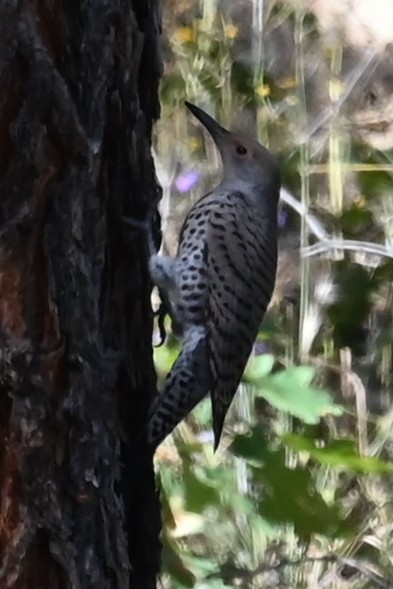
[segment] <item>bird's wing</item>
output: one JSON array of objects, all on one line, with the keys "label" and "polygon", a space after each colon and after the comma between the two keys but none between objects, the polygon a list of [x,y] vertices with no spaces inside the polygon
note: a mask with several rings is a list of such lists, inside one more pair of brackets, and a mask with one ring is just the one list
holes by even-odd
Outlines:
[{"label": "bird's wing", "polygon": [[214,385],[211,392],[215,441],[215,449],[218,445],[226,413],[237,389],[257,335],[258,329],[271,298],[275,281],[277,258],[277,247],[275,230],[268,230],[271,226],[256,208],[239,192],[223,192],[214,199],[215,203],[210,213],[207,230],[205,255],[208,278],[208,303],[207,316],[209,361]]}]

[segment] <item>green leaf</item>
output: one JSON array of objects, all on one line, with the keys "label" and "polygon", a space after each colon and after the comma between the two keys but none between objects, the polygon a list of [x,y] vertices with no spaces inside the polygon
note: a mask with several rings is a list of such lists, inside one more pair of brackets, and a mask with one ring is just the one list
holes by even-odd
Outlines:
[{"label": "green leaf", "polygon": [[179,348],[176,346],[170,347],[166,345],[154,349],[154,361],[157,372],[161,375],[166,375],[171,369],[179,353]]},{"label": "green leaf", "polygon": [[268,375],[272,371],[274,364],[274,356],[271,354],[264,354],[252,358],[249,363],[245,375],[247,381],[251,382],[255,382],[264,377]]},{"label": "green leaf", "polygon": [[318,423],[321,417],[328,414],[340,415],[343,411],[342,407],[334,403],[330,395],[327,391],[310,386],[311,381],[314,378],[315,372],[313,368],[304,366],[293,367],[264,378],[259,381],[257,389],[257,394],[263,397],[273,406],[282,411],[286,411],[299,418],[308,424],[314,424]]},{"label": "green leaf", "polygon": [[[337,505],[328,505],[315,488],[309,472],[298,467],[292,470],[288,468],[274,466],[270,465],[263,473],[262,477],[270,488],[265,497],[259,506],[259,513],[268,520],[281,524],[293,524],[295,533],[307,543],[313,535],[319,534],[331,537],[337,537],[341,535],[345,535],[350,532],[350,528],[345,519],[341,514]],[[271,469],[275,467],[275,473]]]},{"label": "green leaf", "polygon": [[349,526],[340,512],[338,505],[331,505],[326,502],[316,488],[312,474],[307,467],[289,468],[286,464],[286,448],[273,449],[268,444],[261,428],[257,427],[252,430],[252,436],[237,436],[232,445],[233,452],[247,459],[249,463],[253,481],[257,489],[262,482],[264,486],[263,500],[258,503],[258,513],[270,523],[281,524],[292,524],[296,533],[307,542],[313,534],[321,534],[331,537],[349,533]]},{"label": "green leaf", "polygon": [[190,467],[185,465],[183,475],[185,502],[185,506],[188,512],[189,511],[200,514],[204,511],[204,509],[210,505],[217,506],[220,501],[218,490],[214,488],[212,484],[196,476],[195,472]]},{"label": "green leaf", "polygon": [[393,465],[382,460],[377,457],[365,456],[360,456],[354,441],[347,439],[333,439],[322,448],[317,447],[314,440],[300,435],[292,434],[287,434],[281,437],[286,445],[297,452],[304,451],[308,453],[310,457],[322,464],[330,466],[341,466],[354,471],[364,473],[384,473],[393,472]]},{"label": "green leaf", "polygon": [[260,426],[257,426],[253,428],[251,435],[237,435],[234,439],[230,447],[233,453],[247,460],[252,461],[262,462],[268,449],[267,441]]}]

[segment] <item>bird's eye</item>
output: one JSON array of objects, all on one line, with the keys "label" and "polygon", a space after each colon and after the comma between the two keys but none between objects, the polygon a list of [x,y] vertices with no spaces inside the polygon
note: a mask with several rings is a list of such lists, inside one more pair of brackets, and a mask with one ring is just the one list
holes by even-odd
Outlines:
[{"label": "bird's eye", "polygon": [[238,147],[237,145],[236,152],[237,154],[243,156],[247,154],[247,150],[244,146],[240,145]]}]

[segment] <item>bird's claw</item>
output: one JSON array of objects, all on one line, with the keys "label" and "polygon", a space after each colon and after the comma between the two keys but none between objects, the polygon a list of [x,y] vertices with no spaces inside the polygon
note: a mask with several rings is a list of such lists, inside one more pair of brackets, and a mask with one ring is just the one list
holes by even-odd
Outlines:
[{"label": "bird's claw", "polygon": [[165,320],[167,315],[171,316],[169,303],[165,300],[165,296],[163,292],[159,289],[161,300],[160,306],[154,313],[154,317],[157,317],[157,322],[159,331],[160,339],[159,343],[156,344],[155,347],[161,347],[165,342],[167,337],[167,333],[165,327]]},{"label": "bird's claw", "polygon": [[167,335],[165,327],[165,320],[166,314],[165,310],[162,314],[160,307],[155,314],[158,318],[158,326],[160,339],[158,343],[154,345],[157,348],[161,347],[165,342],[166,340]]}]

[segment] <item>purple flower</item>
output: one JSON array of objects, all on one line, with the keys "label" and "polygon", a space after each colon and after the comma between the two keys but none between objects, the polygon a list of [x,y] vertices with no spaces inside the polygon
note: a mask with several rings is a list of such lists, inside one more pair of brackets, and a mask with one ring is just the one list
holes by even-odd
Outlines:
[{"label": "purple flower", "polygon": [[264,341],[260,340],[257,340],[254,344],[254,354],[257,356],[270,353],[270,348],[268,344]]},{"label": "purple flower", "polygon": [[186,192],[193,188],[198,182],[200,178],[199,173],[194,170],[191,170],[184,173],[180,174],[177,178],[175,182],[176,188],[181,192]]}]

